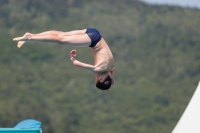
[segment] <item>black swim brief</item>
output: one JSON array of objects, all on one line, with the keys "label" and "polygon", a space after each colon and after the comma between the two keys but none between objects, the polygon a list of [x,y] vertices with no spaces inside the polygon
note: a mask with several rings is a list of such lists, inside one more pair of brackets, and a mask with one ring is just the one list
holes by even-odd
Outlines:
[{"label": "black swim brief", "polygon": [[99,32],[99,31],[93,28],[87,28],[86,33],[90,38],[91,40],[91,45],[88,47],[93,47],[100,41],[102,37]]}]

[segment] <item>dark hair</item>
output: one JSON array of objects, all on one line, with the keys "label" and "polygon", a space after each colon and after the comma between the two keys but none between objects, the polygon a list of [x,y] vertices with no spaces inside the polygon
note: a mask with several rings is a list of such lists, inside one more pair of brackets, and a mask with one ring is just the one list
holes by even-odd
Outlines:
[{"label": "dark hair", "polygon": [[102,83],[99,81],[96,83],[96,87],[102,90],[108,90],[111,86],[112,82],[110,76],[108,75]]}]

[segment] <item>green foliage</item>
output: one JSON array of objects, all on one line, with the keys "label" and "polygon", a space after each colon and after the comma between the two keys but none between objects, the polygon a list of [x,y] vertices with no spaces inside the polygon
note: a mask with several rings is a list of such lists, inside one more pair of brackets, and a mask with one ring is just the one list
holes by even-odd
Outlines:
[{"label": "green foliage", "polygon": [[[101,0],[103,1],[53,0],[36,0],[32,1],[22,0],[20,2],[16,0],[0,0],[0,7],[0,72],[0,127],[12,127],[23,119],[33,118],[39,120],[43,123],[42,127],[44,132],[53,133],[57,132],[77,133],[81,132],[86,133],[100,133],[104,132],[111,133],[168,133],[172,131],[178,121],[190,99],[199,81],[200,71],[199,54],[200,46],[200,31],[199,22],[200,12],[198,9],[184,8],[173,6],[153,6],[137,1]],[[116,84],[108,91],[103,92],[95,88],[94,81],[94,74],[86,70],[73,66],[69,59],[69,53],[71,49],[77,49],[78,54],[77,58],[84,62],[93,63],[92,53],[89,48],[77,48],[45,43],[28,43],[19,50],[16,46],[16,42],[12,42],[12,38],[23,35],[26,31],[35,33],[50,30],[59,30],[66,31],[78,29],[83,29],[88,27],[94,27],[98,29],[110,46],[115,58],[116,64]]]}]

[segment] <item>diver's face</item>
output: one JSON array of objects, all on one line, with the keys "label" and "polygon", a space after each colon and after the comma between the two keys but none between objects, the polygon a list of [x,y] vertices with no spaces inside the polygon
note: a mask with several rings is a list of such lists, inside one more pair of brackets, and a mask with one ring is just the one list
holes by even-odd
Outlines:
[{"label": "diver's face", "polygon": [[96,73],[95,79],[95,83],[97,83],[99,81],[102,83],[108,75],[107,73],[103,74],[102,73],[98,73],[97,75]]}]

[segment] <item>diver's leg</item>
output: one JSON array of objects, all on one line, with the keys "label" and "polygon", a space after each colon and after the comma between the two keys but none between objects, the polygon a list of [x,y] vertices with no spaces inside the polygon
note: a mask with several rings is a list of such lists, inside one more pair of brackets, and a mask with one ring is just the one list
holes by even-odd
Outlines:
[{"label": "diver's leg", "polygon": [[[75,30],[66,32],[54,30],[47,31],[35,34],[36,35],[64,35],[68,36],[75,35],[81,35],[85,34],[86,30],[87,29],[82,29],[84,30]],[[30,33],[27,33],[24,35],[28,34],[32,34]]]},{"label": "diver's leg", "polygon": [[29,33],[30,32],[25,33],[22,37],[17,37],[12,40],[17,41],[18,41],[29,36],[36,35],[55,35],[60,36],[61,35],[65,36],[78,35],[84,35],[86,33],[86,29],[82,30],[76,30],[67,32],[52,30],[43,32],[35,34]]},{"label": "diver's leg", "polygon": [[65,36],[61,36],[61,40],[59,40],[60,45],[61,44],[64,44],[73,46],[84,47],[89,47],[91,44],[91,40],[89,36],[86,34],[82,34],[84,35],[79,35]]},{"label": "diver's leg", "polygon": [[26,41],[31,41],[48,42],[54,42],[62,44],[70,44],[74,46],[87,46],[88,43],[91,43],[91,41],[87,35],[85,34],[86,30],[86,29],[82,30],[77,30],[66,32],[52,30],[50,31],[46,31],[41,33],[35,34],[29,33],[27,32],[23,37],[19,37],[12,39],[15,41],[19,41],[18,44],[19,49]]},{"label": "diver's leg", "polygon": [[44,35],[30,34],[30,33],[22,37],[14,38],[14,41],[26,41],[43,42],[52,42],[60,44],[64,44],[74,46],[90,46],[91,42],[91,40],[87,34],[79,35],[73,35],[69,36],[61,35]]},{"label": "diver's leg", "polygon": [[84,35],[72,35],[68,36],[62,35],[57,36],[53,35],[48,35],[40,36],[34,35],[29,38],[28,41],[32,41],[47,42],[53,42],[55,43],[68,45],[75,46],[80,46],[81,48],[81,46],[85,47],[83,46],[87,47],[87,46],[89,47],[91,43],[91,40],[87,34],[82,34]]}]

